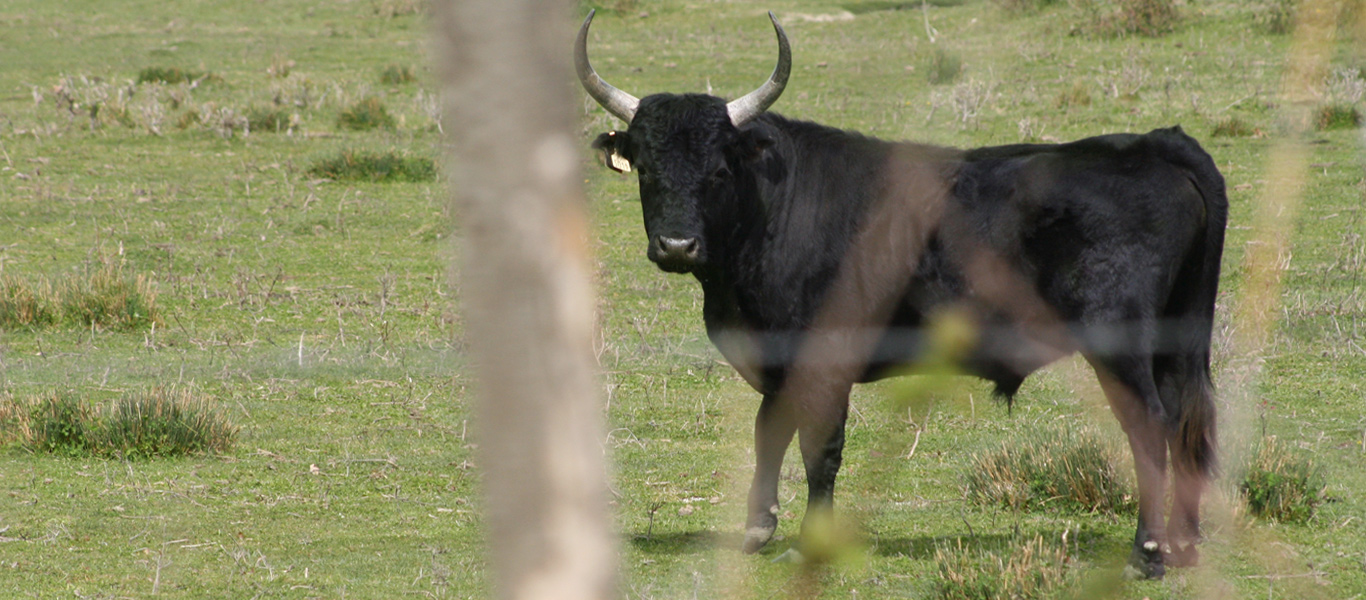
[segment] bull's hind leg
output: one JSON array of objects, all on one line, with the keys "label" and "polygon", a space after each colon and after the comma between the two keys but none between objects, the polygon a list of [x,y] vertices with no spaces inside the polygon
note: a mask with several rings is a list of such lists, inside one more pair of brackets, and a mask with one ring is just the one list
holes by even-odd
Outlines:
[{"label": "bull's hind leg", "polygon": [[748,513],[743,550],[747,553],[757,552],[769,542],[776,529],[779,508],[778,497],[778,484],[784,455],[796,430],[796,420],[789,407],[779,405],[776,394],[765,394],[756,419],[755,434],[756,468],[748,499]]},{"label": "bull's hind leg", "polygon": [[1139,516],[1130,563],[1143,577],[1156,579],[1165,576],[1164,551],[1167,542],[1163,512],[1166,490],[1167,445],[1166,416],[1154,382],[1151,361],[1145,358],[1127,356],[1123,357],[1105,357],[1098,360],[1089,357],[1113,411],[1126,434],[1133,453],[1139,491]]},{"label": "bull's hind leg", "polygon": [[1170,430],[1168,444],[1173,473],[1172,507],[1167,529],[1171,552],[1166,556],[1168,566],[1192,566],[1198,563],[1197,543],[1201,538],[1199,510],[1201,499],[1213,468],[1215,439],[1215,406],[1203,359],[1198,357],[1163,357],[1156,362],[1156,376],[1158,387],[1169,414],[1177,418]]}]

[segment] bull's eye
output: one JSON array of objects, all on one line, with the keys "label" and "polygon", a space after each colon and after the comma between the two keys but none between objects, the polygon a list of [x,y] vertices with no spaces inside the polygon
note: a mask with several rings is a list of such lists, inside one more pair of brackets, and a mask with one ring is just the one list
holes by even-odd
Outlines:
[{"label": "bull's eye", "polygon": [[729,168],[725,166],[718,167],[711,175],[710,178],[713,183],[720,183],[725,181],[731,176],[731,172]]}]

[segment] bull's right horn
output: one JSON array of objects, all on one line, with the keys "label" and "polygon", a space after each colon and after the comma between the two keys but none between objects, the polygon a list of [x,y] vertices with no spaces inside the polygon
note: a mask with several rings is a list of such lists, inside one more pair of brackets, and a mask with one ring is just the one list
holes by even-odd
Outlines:
[{"label": "bull's right horn", "polygon": [[595,9],[589,12],[578,34],[575,44],[575,61],[578,77],[586,91],[607,111],[628,124],[632,121],[639,104],[639,99],[608,84],[595,72],[588,59],[586,44],[589,28],[595,13]]}]

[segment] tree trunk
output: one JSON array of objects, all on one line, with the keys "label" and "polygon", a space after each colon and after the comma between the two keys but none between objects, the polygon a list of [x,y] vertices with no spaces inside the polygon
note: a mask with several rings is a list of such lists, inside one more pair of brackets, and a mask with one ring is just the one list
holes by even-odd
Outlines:
[{"label": "tree trunk", "polygon": [[615,558],[608,518],[600,404],[592,348],[594,302],[578,148],[573,132],[570,57],[569,3],[527,0],[447,0],[434,3],[436,35],[434,54],[440,71],[453,200],[465,239],[459,282],[469,346],[478,377],[477,418],[491,569],[497,597],[512,599],[598,599],[613,596]]}]

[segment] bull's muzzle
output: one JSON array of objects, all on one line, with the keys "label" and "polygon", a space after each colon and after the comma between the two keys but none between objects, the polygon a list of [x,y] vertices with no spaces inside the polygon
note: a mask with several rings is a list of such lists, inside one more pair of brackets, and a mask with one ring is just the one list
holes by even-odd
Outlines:
[{"label": "bull's muzzle", "polygon": [[700,241],[697,237],[677,238],[660,235],[655,237],[651,257],[662,269],[672,272],[686,272],[692,269],[698,263],[701,247]]}]

